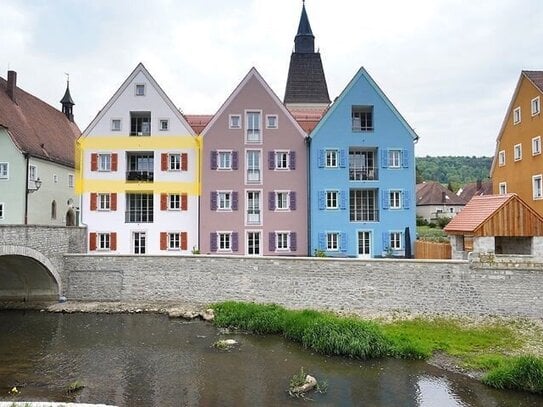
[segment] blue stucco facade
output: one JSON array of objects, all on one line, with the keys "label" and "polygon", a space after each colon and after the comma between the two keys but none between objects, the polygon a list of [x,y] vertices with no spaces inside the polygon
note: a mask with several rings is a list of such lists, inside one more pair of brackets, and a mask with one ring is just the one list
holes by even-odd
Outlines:
[{"label": "blue stucco facade", "polygon": [[[362,257],[405,256],[407,241],[412,253],[415,235],[416,217],[415,167],[414,146],[418,137],[365,70],[361,68],[331,107],[311,134],[310,153],[310,220],[311,254],[321,250],[328,256],[355,256]],[[410,238],[406,239],[405,231],[408,226]]]}]

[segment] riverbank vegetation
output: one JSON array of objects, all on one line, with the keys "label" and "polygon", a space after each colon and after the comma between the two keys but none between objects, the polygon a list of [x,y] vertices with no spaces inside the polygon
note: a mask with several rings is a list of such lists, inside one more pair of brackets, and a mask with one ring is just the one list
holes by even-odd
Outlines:
[{"label": "riverbank vegetation", "polygon": [[428,359],[436,353],[444,353],[467,370],[477,370],[483,372],[482,381],[492,387],[524,390],[543,394],[543,358],[521,354],[527,337],[519,332],[519,326],[502,322],[473,324],[459,319],[441,318],[420,318],[388,321],[366,320],[355,317],[343,317],[331,313],[306,310],[289,310],[277,305],[266,305],[230,301],[214,304],[215,318],[214,322],[217,326],[235,328],[258,334],[276,334],[299,343],[311,350],[328,355],[336,355],[364,359],[390,357],[409,359]]}]

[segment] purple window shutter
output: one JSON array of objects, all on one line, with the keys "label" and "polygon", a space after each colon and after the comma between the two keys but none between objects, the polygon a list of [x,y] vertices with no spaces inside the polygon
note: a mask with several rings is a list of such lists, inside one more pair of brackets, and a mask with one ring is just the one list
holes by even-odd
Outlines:
[{"label": "purple window shutter", "polygon": [[233,210],[238,210],[238,193],[237,191],[233,191],[232,193],[232,197],[231,208]]},{"label": "purple window shutter", "polygon": [[268,166],[269,170],[274,170],[275,168],[275,153],[272,151],[271,150],[268,154]]},{"label": "purple window shutter", "polygon": [[217,251],[217,234],[213,232],[211,232],[210,235],[210,251],[215,252]]},{"label": "purple window shutter", "polygon": [[236,252],[239,250],[238,241],[238,234],[237,232],[233,232],[231,235],[231,247],[232,251]]},{"label": "purple window shutter", "polygon": [[269,251],[271,252],[275,252],[276,248],[275,235],[276,237],[275,232],[270,232],[269,235]]},{"label": "purple window shutter", "polygon": [[291,232],[290,235],[290,250],[293,251],[297,251],[297,237],[296,232]]},{"label": "purple window shutter", "polygon": [[217,210],[217,195],[216,191],[211,191],[210,194],[210,209],[213,211]]},{"label": "purple window shutter", "polygon": [[217,170],[217,151],[211,151],[210,156],[211,166],[211,170]]},{"label": "purple window shutter", "polygon": [[236,151],[232,151],[232,165],[231,163],[232,170],[238,170],[238,152]]},{"label": "purple window shutter", "polygon": [[275,206],[275,192],[271,191],[273,192],[269,192],[268,199],[268,206],[270,211],[274,211],[276,209]]},{"label": "purple window shutter", "polygon": [[296,152],[294,151],[290,151],[289,156],[289,164],[290,170],[295,170],[296,168]]},{"label": "purple window shutter", "polygon": [[291,191],[290,194],[290,210],[296,210],[296,193],[295,191]]}]

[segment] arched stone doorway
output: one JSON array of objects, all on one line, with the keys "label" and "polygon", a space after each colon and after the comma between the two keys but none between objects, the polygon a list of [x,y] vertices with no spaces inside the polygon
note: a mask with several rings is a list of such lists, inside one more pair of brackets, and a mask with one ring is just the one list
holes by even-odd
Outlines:
[{"label": "arched stone doorway", "polygon": [[75,213],[73,209],[71,208],[69,208],[66,214],[66,226],[75,226]]}]

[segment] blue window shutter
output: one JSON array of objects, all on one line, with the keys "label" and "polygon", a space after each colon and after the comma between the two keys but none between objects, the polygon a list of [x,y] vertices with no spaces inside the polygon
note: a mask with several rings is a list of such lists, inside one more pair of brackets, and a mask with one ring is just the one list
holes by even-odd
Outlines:
[{"label": "blue window shutter", "polygon": [[347,191],[339,191],[340,209],[344,210],[347,209]]},{"label": "blue window shutter", "polygon": [[388,150],[386,149],[382,149],[381,152],[381,167],[383,168],[387,168],[388,166]]},{"label": "blue window shutter", "polygon": [[340,233],[340,251],[342,252],[346,252],[348,248],[348,243],[347,234],[345,233]]},{"label": "blue window shutter", "polygon": [[382,235],[383,251],[387,251],[389,247],[390,239],[389,233],[387,232],[383,232]]},{"label": "blue window shutter", "polygon": [[321,250],[326,250],[326,234],[324,233],[319,233],[318,236],[318,248]]},{"label": "blue window shutter", "polygon": [[410,205],[410,195],[409,191],[405,190],[402,193],[402,200],[403,208],[405,209],[409,209]]},{"label": "blue window shutter", "polygon": [[276,249],[276,244],[275,239],[276,237],[275,232],[270,232],[269,235],[269,250],[270,252],[274,252]]},{"label": "blue window shutter", "polygon": [[403,151],[402,149],[402,167],[404,168],[408,168],[409,166],[409,155],[408,150],[404,149]]},{"label": "blue window shutter", "polygon": [[275,153],[272,151],[271,150],[268,154],[268,169],[270,170],[274,170],[275,168]]},{"label": "blue window shutter", "polygon": [[321,168],[325,167],[325,150],[321,149],[319,149],[318,152],[318,167]]},{"label": "blue window shutter", "polygon": [[210,155],[211,169],[212,170],[216,170],[217,168],[217,151],[211,151]]},{"label": "blue window shutter", "polygon": [[268,208],[270,211],[274,211],[275,209],[275,192],[271,191],[273,192],[269,192],[268,197]]},{"label": "blue window shutter", "polygon": [[213,211],[217,210],[217,192],[215,191],[211,191],[210,194],[210,202],[211,210]]},{"label": "blue window shutter", "polygon": [[387,190],[382,190],[382,208],[384,209],[388,209],[389,207],[389,191]]},{"label": "blue window shutter", "polygon": [[289,193],[290,197],[290,210],[296,210],[296,192],[294,191],[292,191]]},{"label": "blue window shutter", "polygon": [[238,210],[238,193],[237,191],[233,191],[232,193],[232,197],[231,208],[233,210]]},{"label": "blue window shutter", "polygon": [[217,251],[217,234],[213,232],[211,232],[210,235],[210,251],[215,252]]},{"label": "blue window shutter", "polygon": [[239,250],[238,247],[238,234],[237,232],[233,232],[231,235],[231,247],[232,251],[236,252]]},{"label": "blue window shutter", "polygon": [[339,164],[341,168],[345,168],[347,165],[347,154],[345,149],[341,149],[339,152]]},{"label": "blue window shutter", "polygon": [[296,232],[291,232],[290,235],[290,250],[293,251],[297,251],[297,236]]},{"label": "blue window shutter", "polygon": [[318,191],[318,202],[319,208],[320,210],[324,210],[326,207],[326,191]]},{"label": "blue window shutter", "polygon": [[295,170],[296,168],[296,152],[294,151],[290,151],[289,156],[289,166],[290,170]]},{"label": "blue window shutter", "polygon": [[232,170],[238,170],[238,153],[237,151],[233,151],[232,154]]}]

